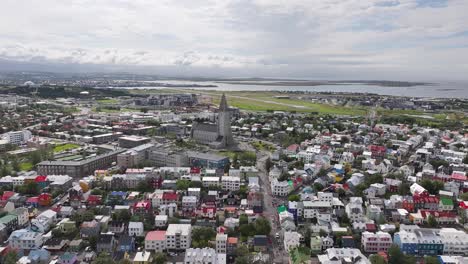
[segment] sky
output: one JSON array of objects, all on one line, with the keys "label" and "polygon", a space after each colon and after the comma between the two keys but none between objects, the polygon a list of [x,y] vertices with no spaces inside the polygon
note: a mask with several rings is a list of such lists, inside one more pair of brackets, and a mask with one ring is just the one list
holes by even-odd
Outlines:
[{"label": "sky", "polygon": [[464,80],[468,80],[468,0],[460,0],[174,0],[2,0],[0,6],[0,69],[36,69],[66,71],[125,71],[179,76],[270,77],[325,79]]}]

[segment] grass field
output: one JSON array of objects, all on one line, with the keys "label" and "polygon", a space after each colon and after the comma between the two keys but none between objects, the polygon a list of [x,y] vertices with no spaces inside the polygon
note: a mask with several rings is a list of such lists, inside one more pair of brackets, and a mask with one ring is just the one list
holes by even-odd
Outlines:
[{"label": "grass field", "polygon": [[[306,101],[295,99],[283,99],[273,98],[274,95],[279,95],[278,93],[270,92],[259,92],[255,93],[249,92],[232,92],[228,93],[228,104],[243,110],[256,111],[266,111],[270,110],[277,111],[292,111],[308,113],[315,112],[322,114],[349,115],[366,115],[367,111],[366,107],[349,107],[334,105],[323,104]],[[215,104],[219,103],[221,93],[215,92],[211,94],[217,97],[213,98]]]},{"label": "grass field", "polygon": [[53,152],[56,153],[73,149],[78,148],[81,146],[77,144],[68,143],[66,144],[58,145],[53,148]]},{"label": "grass field", "polygon": [[119,101],[117,99],[113,99],[109,98],[110,99],[103,99],[97,100],[98,103],[107,104],[117,104]]},{"label": "grass field", "polygon": [[[275,98],[275,96],[288,94],[271,91],[227,91],[203,90],[175,89],[139,90],[131,90],[131,93],[139,94],[162,93],[172,93],[181,92],[200,93],[213,96],[213,104],[219,104],[221,96],[225,92],[229,105],[243,110],[255,112],[278,111],[305,113],[312,113],[338,115],[363,116],[367,116],[371,109],[370,107],[360,106],[347,106],[319,103],[297,99],[283,99]],[[377,110],[378,116],[394,116],[409,115],[418,118],[424,118],[423,116],[433,117],[433,122],[439,122],[446,119],[459,120],[468,125],[468,118],[458,115],[446,113],[438,113],[436,114],[413,110],[391,110],[379,108]],[[432,120],[427,119],[428,122]]]},{"label": "grass field", "polygon": [[33,168],[33,164],[30,162],[23,162],[19,164],[20,170],[23,171],[29,171]]}]

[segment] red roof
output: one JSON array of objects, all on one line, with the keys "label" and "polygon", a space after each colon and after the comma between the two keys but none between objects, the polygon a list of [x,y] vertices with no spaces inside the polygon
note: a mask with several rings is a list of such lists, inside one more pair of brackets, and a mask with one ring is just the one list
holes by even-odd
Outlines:
[{"label": "red roof", "polygon": [[463,209],[468,209],[468,201],[462,201],[459,203],[459,207]]},{"label": "red roof", "polygon": [[47,178],[47,176],[41,175],[40,175],[35,178],[35,182],[45,182]]},{"label": "red roof", "polygon": [[367,223],[369,224],[366,224],[366,230],[369,231],[373,231],[377,230],[376,225],[371,223]]},{"label": "red roof", "polygon": [[238,242],[238,238],[236,237],[228,237],[227,242],[229,244],[237,244]]},{"label": "red roof", "polygon": [[38,203],[39,199],[38,197],[31,197],[29,198],[28,198],[26,202],[29,203]]},{"label": "red roof", "polygon": [[297,152],[297,151],[300,146],[298,144],[294,144],[287,147],[287,149],[288,151]]},{"label": "red roof", "polygon": [[177,201],[178,199],[178,194],[176,193],[170,192],[166,192],[164,193],[163,194],[163,200],[170,200]]},{"label": "red roof", "polygon": [[149,232],[148,232],[145,238],[146,241],[164,241],[165,239],[166,231],[151,231]]},{"label": "red roof", "polygon": [[371,145],[369,148],[371,152],[386,152],[386,148],[385,146]]},{"label": "red roof", "polygon": [[86,201],[91,202],[89,201],[93,202],[97,202],[101,201],[101,196],[99,195],[89,195],[88,198],[88,200]]},{"label": "red roof", "polygon": [[437,218],[442,217],[456,218],[457,216],[454,212],[450,212],[444,211],[441,212],[437,211],[424,210],[420,210],[421,215],[423,218],[427,218],[430,215],[432,215]]},{"label": "red roof", "polygon": [[451,176],[451,179],[459,181],[465,181],[467,180],[467,176],[464,175],[464,173],[457,172],[453,172]]},{"label": "red roof", "polygon": [[146,201],[143,201],[139,202],[135,204],[135,208],[148,208],[150,207],[150,203]]},{"label": "red roof", "polygon": [[414,196],[413,199],[415,203],[439,203],[439,197],[435,196]]},{"label": "red roof", "polygon": [[13,196],[14,194],[15,196],[15,192],[11,191],[5,191],[2,196],[2,200],[7,200]]}]

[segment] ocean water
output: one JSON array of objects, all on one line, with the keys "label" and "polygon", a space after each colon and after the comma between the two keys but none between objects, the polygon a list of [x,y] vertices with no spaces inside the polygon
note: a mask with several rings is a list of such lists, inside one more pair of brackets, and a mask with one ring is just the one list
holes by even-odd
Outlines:
[{"label": "ocean water", "polygon": [[[175,80],[165,80],[159,82],[174,84],[181,84],[216,85],[219,87],[193,87],[188,89],[201,90],[236,91],[299,91],[322,92],[334,92],[357,93],[372,93],[382,95],[387,95],[413,97],[448,98],[461,98],[468,99],[468,82],[443,82],[435,83],[432,85],[427,85],[407,87],[387,87],[375,85],[359,84],[320,85],[314,86],[280,86],[233,84],[208,81],[199,82]],[[161,89],[164,87],[140,87],[147,89]]]}]

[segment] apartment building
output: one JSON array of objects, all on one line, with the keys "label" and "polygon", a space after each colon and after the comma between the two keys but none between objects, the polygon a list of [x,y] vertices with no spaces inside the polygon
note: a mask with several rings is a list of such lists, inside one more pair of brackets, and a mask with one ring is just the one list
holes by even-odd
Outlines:
[{"label": "apartment building", "polygon": [[20,145],[26,143],[26,141],[27,141],[32,138],[32,133],[28,130],[24,130],[22,131],[13,131],[6,134],[6,140],[9,141],[10,144]]},{"label": "apartment building", "polygon": [[238,191],[240,188],[240,179],[239,177],[231,176],[222,176],[221,181],[221,185],[223,190],[230,191]]},{"label": "apartment building", "polygon": [[291,187],[288,181],[278,181],[276,178],[271,181],[271,186],[272,194],[276,196],[286,196],[290,193],[291,189]]},{"label": "apartment building", "polygon": [[219,233],[218,233],[216,237],[216,252],[222,254],[226,254],[227,252],[227,244],[228,236],[227,234]]},{"label": "apartment building", "polygon": [[147,251],[162,252],[166,250],[166,231],[152,231],[148,232],[145,238],[145,250]]},{"label": "apartment building", "polygon": [[363,250],[368,253],[387,252],[388,250],[391,246],[393,242],[392,241],[392,237],[389,233],[383,232],[372,233],[366,231],[362,233],[361,243],[363,247]]},{"label": "apartment building", "polygon": [[169,224],[165,235],[166,243],[166,248],[169,250],[181,250],[190,248],[191,244],[191,238],[192,226],[189,224]]},{"label": "apartment building", "polygon": [[156,146],[153,144],[148,143],[148,144],[141,145],[126,151],[117,155],[117,165],[124,168],[128,168],[137,167],[141,162],[149,159],[150,154],[151,150]]}]

